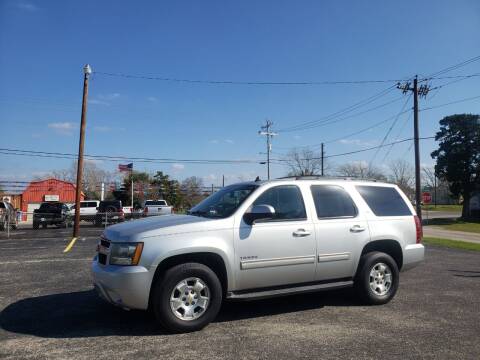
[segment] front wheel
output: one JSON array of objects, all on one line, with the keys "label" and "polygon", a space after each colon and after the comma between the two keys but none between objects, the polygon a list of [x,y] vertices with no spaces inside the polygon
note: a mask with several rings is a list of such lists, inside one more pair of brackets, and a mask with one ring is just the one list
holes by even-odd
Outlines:
[{"label": "front wheel", "polygon": [[386,253],[378,252],[370,252],[361,257],[357,274],[355,280],[355,287],[358,293],[364,302],[371,305],[378,305],[388,303],[395,295],[398,288],[399,280],[399,272],[398,267],[394,259]]},{"label": "front wheel", "polygon": [[216,274],[208,267],[202,264],[196,263],[185,263],[173,267],[166,271],[164,275],[154,285],[152,301],[151,305],[155,315],[160,324],[168,330],[174,332],[188,332],[200,330],[214,320],[220,309],[222,301],[222,286]]}]

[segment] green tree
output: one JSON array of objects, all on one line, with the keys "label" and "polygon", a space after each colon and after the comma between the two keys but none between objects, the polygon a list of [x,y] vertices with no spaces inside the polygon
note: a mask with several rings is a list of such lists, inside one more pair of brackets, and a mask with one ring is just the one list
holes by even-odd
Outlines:
[{"label": "green tree", "polygon": [[436,159],[435,172],[438,178],[448,181],[451,193],[456,196],[462,196],[463,200],[462,219],[470,219],[470,201],[472,193],[476,190],[480,188],[480,115],[464,114],[458,114],[456,115],[448,116],[440,120],[440,129],[436,134],[435,138],[439,143],[439,148],[431,153],[432,158]]},{"label": "green tree", "polygon": [[182,208],[183,199],[180,187],[180,183],[176,180],[170,178],[168,174],[164,174],[162,171],[158,171],[153,177],[152,184],[159,198],[165,199],[169,205],[171,205],[176,209]]},{"label": "green tree", "polygon": [[123,185],[121,190],[117,190],[113,192],[113,197],[118,200],[121,200],[124,206],[132,206],[131,202],[132,180],[133,180],[134,191],[133,202],[134,202],[133,207],[140,207],[147,198],[151,195],[150,184],[152,180],[149,174],[145,172],[139,172],[133,171],[126,176],[123,180]]}]

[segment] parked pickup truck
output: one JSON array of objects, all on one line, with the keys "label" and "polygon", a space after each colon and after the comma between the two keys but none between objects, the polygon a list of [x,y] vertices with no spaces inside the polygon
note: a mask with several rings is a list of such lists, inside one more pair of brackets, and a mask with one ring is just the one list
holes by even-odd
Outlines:
[{"label": "parked pickup truck", "polygon": [[201,329],[215,318],[224,299],[249,300],[354,286],[359,296],[367,304],[376,305],[388,303],[395,295],[399,285],[399,272],[417,266],[424,258],[421,223],[408,199],[396,185],[386,183],[324,178],[301,177],[266,181],[246,182],[228,186],[215,193],[190,210],[189,214],[153,217],[106,228],[97,247],[98,253],[92,264],[94,284],[100,296],[111,303],[126,309],[150,309],[162,326],[173,332],[185,332]]},{"label": "parked pickup truck", "polygon": [[144,216],[156,216],[161,215],[172,214],[172,207],[167,205],[169,204],[164,200],[146,200],[145,203],[143,212]]},{"label": "parked pickup truck", "polygon": [[34,210],[33,217],[33,228],[38,229],[41,225],[44,229],[49,225],[55,225],[59,227],[67,227],[72,226],[73,219],[70,212],[69,208],[66,204],[59,202],[43,202],[38,209]]}]

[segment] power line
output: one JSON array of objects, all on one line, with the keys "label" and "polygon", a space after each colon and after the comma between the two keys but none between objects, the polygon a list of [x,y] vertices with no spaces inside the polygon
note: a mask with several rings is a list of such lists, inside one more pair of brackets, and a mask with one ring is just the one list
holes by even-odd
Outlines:
[{"label": "power line", "polygon": [[[201,164],[233,164],[258,163],[260,160],[251,160],[247,159],[239,160],[217,159],[186,159],[164,158],[152,158],[132,157],[120,156],[98,155],[85,155],[85,158],[92,160],[100,160],[117,162],[122,161],[129,161],[153,163],[178,163]],[[0,148],[0,154],[10,155],[29,156],[53,158],[70,159],[74,160],[77,158],[76,154],[68,153],[48,152],[17,149]]]},{"label": "power line", "polygon": [[160,76],[142,75],[119,73],[95,71],[94,74],[115,77],[134,79],[151,80],[169,82],[171,82],[201,84],[218,85],[260,85],[262,86],[279,85],[283,86],[288,85],[301,86],[305,85],[309,86],[314,85],[337,85],[360,84],[388,83],[401,81],[405,80],[392,79],[355,80],[323,81],[295,81],[291,82],[287,81],[281,81],[277,82],[273,81],[245,81],[223,80],[205,80],[181,78],[164,77]]},{"label": "power line", "polygon": [[305,128],[309,128],[326,122],[353,111],[370,103],[386,95],[393,90],[396,86],[391,86],[369,97],[351,105],[343,109],[337,111],[333,113],[322,117],[316,120],[309,121],[292,126],[288,127],[278,130],[278,132],[288,132],[302,130]]},{"label": "power line", "polygon": [[[396,116],[390,127],[387,131],[381,143],[381,145],[383,145],[387,139],[391,132],[393,128],[396,124],[400,116],[404,111],[411,97],[411,93],[407,98],[400,111]],[[378,148],[376,152],[374,154],[370,161],[370,165],[371,165],[378,154],[378,153],[380,150],[380,148]]]}]

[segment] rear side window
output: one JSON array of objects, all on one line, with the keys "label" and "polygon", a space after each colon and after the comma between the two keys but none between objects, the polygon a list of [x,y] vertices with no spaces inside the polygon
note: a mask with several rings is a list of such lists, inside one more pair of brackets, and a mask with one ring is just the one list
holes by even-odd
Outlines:
[{"label": "rear side window", "polygon": [[317,216],[319,219],[324,218],[331,218],[354,217],[357,215],[357,209],[350,196],[342,187],[334,185],[311,185],[311,190],[315,205]]},{"label": "rear side window", "polygon": [[356,188],[362,197],[376,216],[398,216],[413,215],[403,199],[396,189],[392,187],[366,186],[356,186]]},{"label": "rear side window", "polygon": [[268,189],[256,199],[253,205],[271,205],[275,210],[275,216],[273,221],[302,220],[307,218],[302,195],[298,187],[293,185],[287,185],[283,186],[279,186]]},{"label": "rear side window", "polygon": [[166,204],[167,203],[163,200],[157,201],[149,200],[145,202],[145,206],[165,206]]}]

